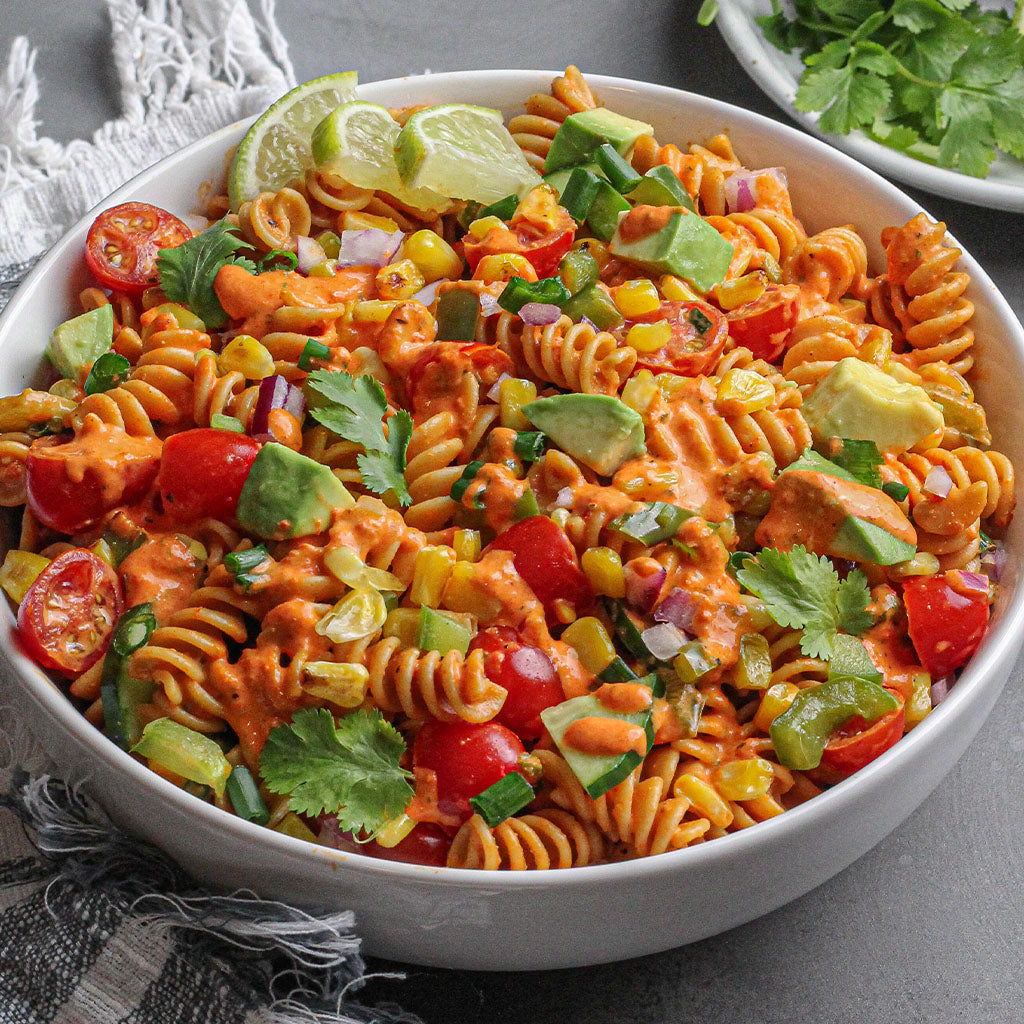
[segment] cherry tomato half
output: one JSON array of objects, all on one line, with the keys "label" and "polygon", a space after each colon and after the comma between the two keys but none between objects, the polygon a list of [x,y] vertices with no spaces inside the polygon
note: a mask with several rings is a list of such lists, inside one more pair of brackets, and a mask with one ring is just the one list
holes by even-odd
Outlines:
[{"label": "cherry tomato half", "polygon": [[988,587],[984,577],[951,569],[943,574],[908,579],[903,584],[904,602],[907,610],[909,635],[924,668],[935,678],[943,677],[962,665],[972,656],[986,632],[989,615]]},{"label": "cherry tomato half", "polygon": [[588,580],[580,568],[575,550],[562,529],[548,517],[538,514],[513,525],[489,544],[487,550],[507,550],[512,552],[515,569],[545,607],[546,612],[551,613],[555,600],[564,599],[578,611],[590,602],[593,595]]},{"label": "cherry tomato half", "polygon": [[414,766],[435,771],[437,781],[439,810],[464,820],[472,815],[469,800],[515,769],[525,750],[519,738],[507,728],[495,722],[476,724],[459,721],[443,722],[434,720],[426,723],[417,734],[413,751]]},{"label": "cherry tomato half", "polygon": [[135,295],[158,283],[156,263],[158,250],[177,247],[192,237],[192,232],[183,222],[163,209],[146,203],[126,202],[103,212],[95,219],[87,235],[85,256],[90,269],[100,286]]},{"label": "cherry tomato half", "polygon": [[639,353],[637,367],[659,372],[666,371],[685,376],[697,376],[707,372],[716,362],[724,349],[728,334],[726,319],[720,311],[702,302],[684,302],[663,300],[658,309],[641,317],[627,320],[612,332],[622,342],[626,342],[629,330],[635,324],[647,324],[668,320],[672,332],[669,342],[659,350]]},{"label": "cherry tomato half", "polygon": [[60,533],[73,534],[96,522],[107,512],[120,505],[136,501],[144,495],[158,472],[162,443],[154,437],[134,437],[115,425],[97,422],[88,422],[75,439],[62,442],[56,437],[38,439],[31,446],[26,465],[27,503],[37,520]]},{"label": "cherry tomato half", "polygon": [[464,253],[472,273],[483,256],[506,253],[519,254],[529,261],[540,278],[552,276],[573,242],[577,225],[571,216],[554,199],[546,189],[535,189],[520,205],[506,228],[494,228],[480,241],[467,234],[463,240]]},{"label": "cherry tomato half", "polygon": [[547,654],[539,648],[523,644],[515,631],[507,627],[492,627],[477,634],[470,644],[470,651],[480,649],[485,651],[485,672],[490,679],[505,688],[508,695],[495,720],[513,731],[524,741],[536,740],[543,734],[540,711],[562,702],[565,698],[559,678],[553,664]]},{"label": "cherry tomato half", "polygon": [[209,517],[225,520],[233,519],[242,487],[261,446],[254,438],[233,432],[208,428],[197,428],[171,435],[164,444],[164,453],[157,480],[164,509],[175,519],[186,521]]},{"label": "cherry tomato half", "polygon": [[789,335],[797,320],[799,309],[799,287],[795,285],[770,285],[758,299],[729,311],[726,315],[728,323],[728,334],[736,346],[749,348],[755,358],[771,361],[777,358],[784,348]]},{"label": "cherry tomato half", "polygon": [[451,838],[440,826],[430,823],[420,823],[394,847],[385,847],[373,841],[357,847],[355,851],[380,859],[431,866],[442,867],[446,865]]},{"label": "cherry tomato half", "polygon": [[822,754],[821,765],[842,779],[859,770],[897,742],[903,736],[905,724],[904,696],[894,688],[888,690],[899,702],[900,707],[869,723],[858,716],[850,720],[831,737]]},{"label": "cherry tomato half", "polygon": [[103,656],[122,609],[123,600],[120,582],[114,569],[88,550],[76,548],[64,552],[45,567],[26,592],[18,611],[18,631],[26,649],[42,667],[77,676]]}]

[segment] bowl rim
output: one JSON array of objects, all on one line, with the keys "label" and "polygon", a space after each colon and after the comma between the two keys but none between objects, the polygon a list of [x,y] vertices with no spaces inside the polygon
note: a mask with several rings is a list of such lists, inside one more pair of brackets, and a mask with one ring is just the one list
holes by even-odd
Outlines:
[{"label": "bowl rim", "polygon": [[[1009,594],[999,622],[991,629],[948,697],[900,741],[854,775],[800,805],[752,827],[682,849],[621,862],[585,866],[559,871],[501,872],[407,864],[319,846],[244,820],[195,798],[142,765],[96,729],[21,648],[12,627],[12,643],[1,645],[4,659],[19,683],[28,684],[37,703],[97,759],[115,767],[159,801],[170,804],[185,817],[196,816],[208,827],[231,833],[235,842],[259,842],[287,861],[308,863],[314,871],[327,864],[386,880],[485,890],[501,886],[519,890],[571,887],[634,879],[641,881],[685,868],[692,870],[748,855],[755,847],[783,843],[818,820],[840,815],[859,800],[862,790],[902,771],[920,748],[938,743],[941,735],[955,728],[960,709],[993,686],[1001,690],[1000,663],[1013,654],[1024,628],[1024,575]],[[909,216],[922,209],[918,203],[872,169],[805,132],[729,103],[671,87],[614,76],[588,74],[586,79],[598,89],[620,90],[696,108],[725,122],[738,120],[776,136],[781,143],[806,149],[857,174],[882,197],[905,207]],[[193,152],[238,135],[255,117],[222,127],[144,169],[90,209],[66,231],[25,278],[0,315],[0,347],[35,288],[65,252],[72,237],[89,224],[100,210],[127,199],[170,160],[184,164]],[[361,99],[421,79],[442,92],[449,82],[480,83],[482,89],[518,90],[523,99],[533,90],[544,89],[560,72],[535,69],[490,69],[393,78],[359,85]],[[1009,328],[1006,340],[1024,364],[1024,332],[1008,303],[976,260],[965,249],[960,261],[967,264],[974,290],[984,290],[996,316]]]}]

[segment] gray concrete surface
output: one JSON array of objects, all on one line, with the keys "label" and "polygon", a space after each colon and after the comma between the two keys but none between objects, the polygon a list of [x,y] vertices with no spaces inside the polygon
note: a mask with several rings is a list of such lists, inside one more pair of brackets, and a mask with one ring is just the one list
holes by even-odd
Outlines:
[{"label": "gray concrete surface", "polygon": [[[988,723],[961,762],[907,823],[853,866],[802,899],[750,925],[673,952],[611,966],[537,974],[475,974],[413,969],[406,983],[372,982],[367,998],[398,1000],[432,1024],[486,1021],[573,1024],[724,1022],[728,1024],[884,1024],[1016,1024],[1024,1020],[1021,956],[1024,946],[1024,856],[1020,824],[1024,816],[1024,693],[1020,663]],[[697,91],[782,119],[775,107],[748,79],[714,30],[702,32],[693,22],[698,0],[610,0],[589,4],[564,0],[496,4],[480,0],[407,2],[360,0],[278,0],[278,14],[300,80],[354,66],[364,81],[412,72],[480,67],[561,67],[573,61],[586,70],[637,78]],[[0,53],[17,34],[28,34],[39,47],[44,90],[39,112],[46,132],[61,140],[87,134],[116,113],[116,80],[109,67],[102,0],[0,0]],[[1024,284],[1020,256],[1024,218],[914,193],[984,264],[1019,314],[1024,314]],[[1008,382],[1008,400],[1019,401],[1017,382]]]}]

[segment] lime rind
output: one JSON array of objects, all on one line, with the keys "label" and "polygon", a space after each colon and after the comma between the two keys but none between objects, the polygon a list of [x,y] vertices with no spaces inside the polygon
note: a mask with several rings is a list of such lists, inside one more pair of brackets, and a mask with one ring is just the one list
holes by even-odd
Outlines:
[{"label": "lime rind", "polygon": [[317,166],[330,169],[355,187],[383,191],[405,204],[419,210],[444,210],[450,205],[446,198],[426,188],[410,188],[401,180],[395,160],[394,147],[401,128],[382,105],[356,100],[341,104],[317,125],[311,138],[312,154]]},{"label": "lime rind", "polygon": [[236,151],[228,176],[228,193],[232,210],[237,210],[241,203],[266,190],[276,191],[304,173],[312,163],[310,138],[315,128],[325,116],[339,105],[354,98],[358,73],[350,71],[320,77],[297,86],[271,105],[250,128]]},{"label": "lime rind", "polygon": [[426,188],[445,196],[489,204],[513,194],[521,197],[541,181],[506,128],[500,110],[464,104],[445,104],[424,109],[413,114],[399,133],[395,145],[395,158],[399,173],[406,186],[413,188]]}]

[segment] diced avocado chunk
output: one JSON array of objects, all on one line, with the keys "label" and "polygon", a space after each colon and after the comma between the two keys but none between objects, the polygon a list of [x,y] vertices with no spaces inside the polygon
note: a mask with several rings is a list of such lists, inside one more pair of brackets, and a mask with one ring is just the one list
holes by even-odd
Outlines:
[{"label": "diced avocado chunk", "polygon": [[280,444],[271,442],[264,445],[254,460],[241,491],[235,516],[244,530],[266,539],[285,539],[322,532],[330,526],[333,509],[351,507],[355,500],[329,468]]},{"label": "diced avocado chunk", "polygon": [[107,303],[64,322],[53,331],[46,348],[46,355],[64,378],[79,381],[95,360],[111,349],[114,325],[113,307]]},{"label": "diced avocado chunk", "polygon": [[[545,174],[543,178],[544,183],[549,184],[556,189],[560,197],[575,167],[565,167],[549,174]],[[604,173],[598,165],[592,161],[588,163],[579,165],[584,169],[589,171],[601,179],[605,179]]]},{"label": "diced avocado chunk", "polygon": [[620,155],[625,156],[639,137],[653,134],[653,128],[650,124],[629,118],[604,108],[597,108],[569,115],[557,131],[545,161],[544,170],[547,174],[562,168],[575,166],[590,161],[598,148],[605,143],[611,143]]},{"label": "diced avocado chunk", "polygon": [[[724,280],[734,254],[733,246],[699,215],[682,208],[669,212],[672,207],[637,206],[620,220],[609,247],[613,255],[631,261],[649,270],[678,276],[705,292]],[[640,237],[633,238],[631,232],[623,237],[624,224],[653,210],[659,212],[652,222],[662,225]]]},{"label": "diced avocado chunk", "polygon": [[654,732],[650,708],[634,713],[619,712],[608,708],[593,695],[589,694],[571,699],[542,711],[540,718],[564,758],[590,796],[596,799],[624,780],[644,758],[632,749],[624,753],[604,756],[584,753],[565,743],[564,736],[570,725],[581,719],[593,717],[624,721],[644,728],[647,738],[647,751],[653,746]]},{"label": "diced avocado chunk", "polygon": [[611,476],[626,461],[640,456],[645,450],[645,433],[641,416],[618,399],[610,396],[586,394],[568,394],[539,399],[522,406],[522,412],[562,450],[603,476]]},{"label": "diced avocado chunk", "polygon": [[874,365],[851,356],[839,361],[820,382],[803,404],[802,411],[816,441],[839,437],[873,441],[881,452],[901,453],[943,427],[943,414],[938,406],[920,386],[896,380]]},{"label": "diced avocado chunk", "polygon": [[634,190],[627,195],[635,205],[670,206],[681,206],[695,212],[696,208],[691,198],[678,178],[667,165],[658,165],[648,170]]},{"label": "diced avocado chunk", "polygon": [[473,635],[468,627],[451,616],[426,607],[421,607],[416,643],[419,649],[425,651],[435,651],[443,655],[455,649],[465,656]]},{"label": "diced avocado chunk", "polygon": [[886,565],[895,564],[912,559],[916,552],[916,545],[891,534],[879,525],[854,516],[848,516],[832,540],[830,555],[851,560]]},{"label": "diced avocado chunk", "polygon": [[[586,163],[583,167],[598,176],[599,180],[597,195],[590,206],[586,219],[593,235],[603,241],[608,241],[614,234],[620,214],[626,212],[631,208],[629,202],[613,188],[598,165],[594,163]],[[544,181],[554,187],[558,192],[560,197],[574,168],[564,168],[545,176]]]}]

